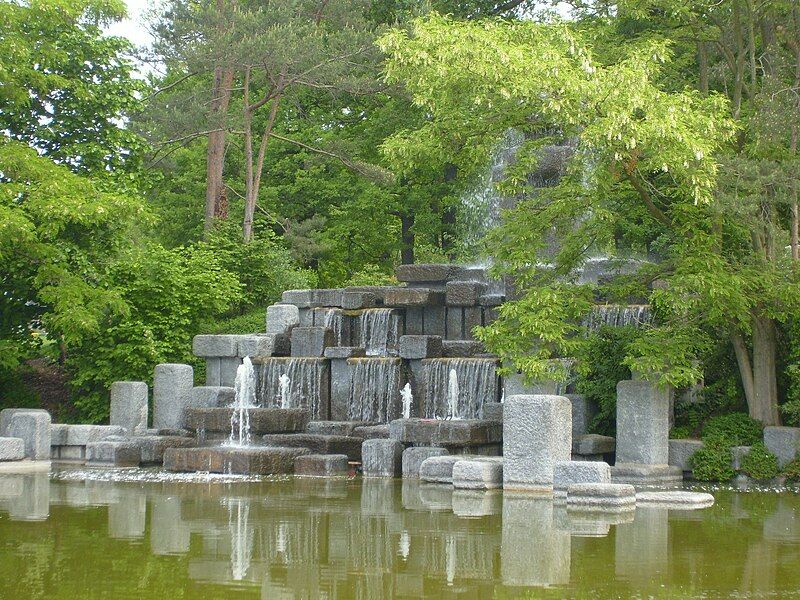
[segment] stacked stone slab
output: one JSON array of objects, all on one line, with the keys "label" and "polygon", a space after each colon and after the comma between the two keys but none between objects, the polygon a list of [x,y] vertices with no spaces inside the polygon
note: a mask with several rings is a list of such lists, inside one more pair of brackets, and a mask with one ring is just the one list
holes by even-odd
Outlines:
[{"label": "stacked stone slab", "polygon": [[299,476],[310,477],[346,477],[349,473],[348,457],[343,454],[308,454],[296,457],[294,463],[295,474]]},{"label": "stacked stone slab", "polygon": [[578,510],[602,511],[611,510],[634,510],[636,505],[636,492],[633,485],[625,484],[601,483],[576,483],[568,486],[567,491],[567,505],[569,509]]},{"label": "stacked stone slab", "polygon": [[118,381],[111,384],[110,395],[110,424],[122,427],[128,435],[141,435],[146,432],[148,424],[148,387],[146,383],[141,381]]},{"label": "stacked stone slab", "polygon": [[413,419],[398,419],[391,422],[389,428],[391,437],[407,445],[440,447],[445,448],[452,454],[484,454],[491,455],[500,453],[500,445],[503,439],[503,428],[501,424],[495,421],[473,419],[451,420]]},{"label": "stacked stone slab", "polygon": [[403,445],[398,441],[391,439],[372,439],[364,441],[361,448],[363,473],[365,477],[399,477],[402,471],[402,465]]},{"label": "stacked stone slab", "polygon": [[423,462],[430,457],[448,455],[447,449],[439,447],[433,447],[419,446],[406,448],[403,452],[402,457],[402,474],[403,478],[419,478],[420,474],[420,468]]},{"label": "stacked stone slab", "polygon": [[605,461],[606,458],[614,453],[616,445],[615,438],[596,434],[584,434],[573,436],[572,445],[573,460],[592,461]]},{"label": "stacked stone slab", "polygon": [[25,446],[24,441],[20,438],[0,437],[0,462],[21,460],[25,458]]},{"label": "stacked stone slab", "polygon": [[583,483],[590,483],[605,484],[611,482],[611,472],[610,467],[606,462],[584,461],[566,461],[555,463],[554,468],[553,483],[554,491],[557,496],[565,496],[569,487],[574,484]]},{"label": "stacked stone slab", "polygon": [[51,459],[60,461],[81,463],[87,460],[87,446],[92,443],[99,442],[111,437],[121,438],[127,436],[128,432],[124,427],[116,425],[84,425],[52,424],[51,429]]},{"label": "stacked stone slab", "polygon": [[366,356],[365,349],[360,347],[333,347],[324,348],[325,358],[330,360],[330,416],[332,421],[346,421],[348,418],[353,369],[348,360],[355,358],[361,358]]},{"label": "stacked stone slab", "polygon": [[[50,460],[51,432],[51,417],[46,411],[34,409],[5,409],[0,412],[0,437],[21,439],[23,441],[25,458],[40,461]],[[17,447],[17,443],[9,442],[12,446]]]},{"label": "stacked stone slab", "polygon": [[236,335],[197,335],[193,340],[193,355],[206,359],[206,385],[213,386],[233,386],[235,382],[235,375],[241,360],[238,355],[238,344],[240,336]]},{"label": "stacked stone slab", "polygon": [[671,392],[667,386],[659,386],[644,380],[620,381],[617,386],[617,419],[616,462],[612,470],[612,476],[615,482],[645,485],[667,485],[679,483],[682,479],[682,468],[668,466],[669,456],[669,445],[668,441]]},{"label": "stacked stone slab", "polygon": [[557,462],[569,461],[571,453],[571,402],[563,396],[543,395],[517,395],[506,398],[504,405],[503,424],[504,489],[553,493],[553,483],[554,467]]},{"label": "stacked stone slab", "polygon": [[453,487],[457,489],[488,490],[502,488],[503,482],[503,461],[501,456],[494,460],[488,457],[483,457],[479,459],[469,459],[458,461],[453,465],[452,476]]},{"label": "stacked stone slab", "polygon": [[187,407],[194,384],[194,375],[191,365],[166,363],[157,365],[154,370],[153,398],[154,410],[153,424],[156,429],[175,429],[184,427],[185,420],[184,412]]}]

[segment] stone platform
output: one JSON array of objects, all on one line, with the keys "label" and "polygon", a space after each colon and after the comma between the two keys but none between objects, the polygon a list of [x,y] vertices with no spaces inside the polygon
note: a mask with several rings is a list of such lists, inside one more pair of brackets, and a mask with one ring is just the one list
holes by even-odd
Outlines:
[{"label": "stone platform", "polygon": [[502,424],[496,421],[477,419],[468,419],[446,420],[413,418],[393,420],[390,424],[390,437],[405,444],[420,446],[447,447],[475,447],[499,444],[502,442],[503,430]]},{"label": "stone platform", "polygon": [[[297,408],[249,408],[248,411],[251,435],[260,435],[276,433],[292,433],[304,431],[310,417],[308,410]],[[231,419],[234,408],[191,408],[186,410],[186,420],[188,429],[197,432],[213,439],[215,434],[221,434],[228,435],[231,430]]]},{"label": "stone platform", "polygon": [[342,454],[347,456],[350,461],[361,462],[361,448],[364,440],[358,437],[341,435],[333,435],[302,433],[296,434],[267,434],[262,437],[262,444],[271,447],[304,448],[317,455],[331,455]]},{"label": "stone platform", "polygon": [[215,447],[187,448],[166,448],[164,455],[164,470],[175,472],[203,472],[227,474],[245,474],[256,475],[293,474],[295,458],[309,453],[309,449],[303,448],[265,447],[233,447],[217,446]]},{"label": "stone platform", "polygon": [[611,468],[612,483],[629,484],[639,487],[677,487],[683,483],[683,472],[680,467],[665,465],[655,465],[636,463],[618,463]]}]

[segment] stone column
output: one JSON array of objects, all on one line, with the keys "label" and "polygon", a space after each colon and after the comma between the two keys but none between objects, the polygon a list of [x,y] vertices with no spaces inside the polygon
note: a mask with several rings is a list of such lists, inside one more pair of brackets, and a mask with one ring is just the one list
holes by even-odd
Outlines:
[{"label": "stone column", "polygon": [[34,460],[49,460],[51,456],[51,419],[50,414],[43,410],[5,409],[0,420],[3,424],[0,434],[6,437],[23,439],[25,457]]},{"label": "stone column", "polygon": [[571,456],[571,401],[565,397],[550,395],[518,395],[505,398],[503,427],[504,455],[504,488],[552,493],[554,466],[556,462],[569,461]]},{"label": "stone column", "polygon": [[176,429],[181,427],[183,422],[183,413],[193,386],[193,369],[190,365],[166,363],[157,365],[154,370],[153,398],[154,408],[153,426],[157,429]]},{"label": "stone column", "polygon": [[669,449],[668,445],[670,389],[666,386],[657,386],[649,382],[640,380],[620,381],[617,386],[617,409],[616,463],[633,463],[649,465],[668,465]]},{"label": "stone column", "polygon": [[142,435],[146,433],[148,422],[148,387],[145,382],[135,381],[118,381],[111,384],[110,395],[110,424],[123,427],[129,435]]}]

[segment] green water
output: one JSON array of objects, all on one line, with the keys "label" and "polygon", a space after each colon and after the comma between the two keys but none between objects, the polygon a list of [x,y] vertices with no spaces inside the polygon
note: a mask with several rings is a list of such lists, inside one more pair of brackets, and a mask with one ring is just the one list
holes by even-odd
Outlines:
[{"label": "green water", "polygon": [[631,522],[615,523],[574,517],[552,502],[500,494],[455,493],[449,488],[380,480],[323,481],[292,479],[253,482],[160,480],[156,472],[131,471],[119,476],[128,481],[99,481],[109,473],[67,470],[53,475],[0,475],[0,598],[171,598],[323,598],[694,597],[800,597],[800,496],[796,493],[714,491],[718,504],[701,512],[638,508]]}]

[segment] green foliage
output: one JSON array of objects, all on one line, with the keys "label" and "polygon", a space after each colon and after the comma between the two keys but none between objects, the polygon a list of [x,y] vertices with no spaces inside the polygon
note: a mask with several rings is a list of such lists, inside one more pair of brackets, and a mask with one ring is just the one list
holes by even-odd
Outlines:
[{"label": "green foliage", "polygon": [[750,477],[760,480],[766,480],[771,479],[777,476],[779,472],[777,457],[768,451],[762,442],[753,444],[750,450],[741,460],[741,471]]},{"label": "green foliage", "polygon": [[374,265],[369,265],[360,271],[353,274],[344,284],[347,287],[370,286],[375,286],[398,285],[397,279],[392,274],[388,274],[380,270],[380,268]]},{"label": "green foliage", "polygon": [[718,438],[704,441],[704,446],[693,454],[690,460],[690,464],[694,478],[701,481],[729,481],[735,474],[731,464],[730,446],[726,443]]},{"label": "green foliage", "polygon": [[753,446],[763,439],[763,424],[751,418],[746,413],[731,413],[710,418],[704,425],[702,431],[702,440],[707,441],[716,440],[731,446]]},{"label": "green foliage", "polygon": [[669,435],[669,439],[688,439],[692,437],[693,432],[691,428],[687,426],[676,426],[671,429]]},{"label": "green foliage", "polygon": [[782,470],[782,474],[786,477],[788,481],[795,482],[800,482],[800,458],[797,458],[784,466]]},{"label": "green foliage", "polygon": [[619,381],[630,379],[631,375],[629,368],[624,364],[628,346],[636,336],[636,331],[633,327],[621,328],[603,327],[594,335],[589,338],[579,357],[580,365],[578,371],[577,390],[589,400],[595,402],[599,409],[590,427],[591,432],[614,436],[616,429],[616,388]]},{"label": "green foliage", "polygon": [[800,427],[800,400],[791,400],[781,406],[781,410],[784,420],[784,425],[795,427]]},{"label": "green foliage", "polygon": [[215,322],[209,332],[219,334],[249,334],[263,332],[265,328],[266,308],[256,308],[243,314],[230,317],[222,318]]}]

